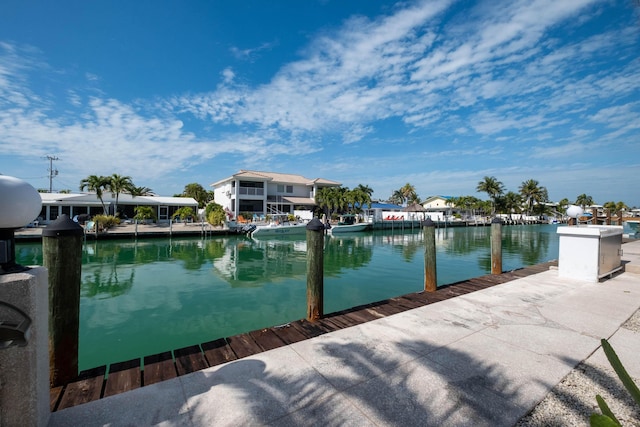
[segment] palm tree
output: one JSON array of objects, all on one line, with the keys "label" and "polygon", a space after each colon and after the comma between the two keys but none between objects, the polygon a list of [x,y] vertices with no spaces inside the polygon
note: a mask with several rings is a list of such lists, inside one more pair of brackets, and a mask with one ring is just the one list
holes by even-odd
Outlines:
[{"label": "palm tree", "polygon": [[129,187],[128,193],[132,195],[132,197],[141,196],[149,196],[154,195],[154,193],[152,189],[143,186],[139,187],[132,185],[130,189]]},{"label": "palm tree", "polygon": [[479,192],[485,192],[491,200],[491,215],[493,216],[495,213],[495,208],[496,202],[498,197],[503,194],[504,190],[503,184],[494,177],[485,176],[482,181],[479,182],[476,189]]},{"label": "palm tree", "polygon": [[522,197],[520,194],[510,191],[505,194],[504,199],[504,206],[507,212],[510,220],[512,218],[512,213],[520,213],[522,204]]},{"label": "palm tree", "polygon": [[109,191],[115,195],[114,213],[116,216],[118,212],[117,208],[118,206],[119,194],[125,192],[129,192],[133,185],[131,177],[127,176],[123,176],[118,174],[114,174],[108,178],[109,180],[106,187]]},{"label": "palm tree", "polygon": [[80,191],[84,191],[85,187],[89,192],[95,192],[102,205],[103,209],[103,212],[106,216],[107,212],[102,196],[103,194],[103,190],[107,188],[109,182],[109,178],[104,176],[91,175],[86,178],[82,179],[79,187]]},{"label": "palm tree", "polygon": [[527,205],[527,215],[530,215],[533,209],[534,204],[540,204],[547,201],[546,195],[547,191],[545,187],[540,187],[538,180],[530,179],[525,181],[520,185],[519,190],[520,194],[526,203]]},{"label": "palm tree", "polygon": [[358,190],[363,192],[367,194],[369,197],[370,198],[372,197],[374,190],[370,187],[368,185],[364,185],[360,184],[353,190]]},{"label": "palm tree", "polygon": [[403,201],[405,202],[405,205],[409,205],[411,203],[419,203],[419,198],[417,194],[414,186],[409,183],[406,183],[403,187],[399,189],[399,190],[403,197]]},{"label": "palm tree", "polygon": [[558,202],[557,209],[557,213],[559,213],[562,215],[564,215],[564,213],[570,204],[569,200],[567,198],[563,198]]},{"label": "palm tree", "polygon": [[590,206],[594,204],[593,198],[583,193],[576,198],[575,204],[579,206],[584,210],[587,206]]},{"label": "palm tree", "polygon": [[315,197],[316,204],[323,209],[330,219],[334,211],[340,212],[346,207],[348,203],[345,196],[348,189],[341,187],[325,187],[318,190]]},{"label": "palm tree", "polygon": [[370,194],[362,189],[362,186],[358,186],[352,190],[348,191],[346,195],[349,203],[353,207],[354,212],[361,211],[363,206],[371,204],[371,198]]},{"label": "palm tree", "polygon": [[394,204],[401,205],[404,203],[404,197],[401,191],[399,190],[395,190],[389,199],[390,202]]}]

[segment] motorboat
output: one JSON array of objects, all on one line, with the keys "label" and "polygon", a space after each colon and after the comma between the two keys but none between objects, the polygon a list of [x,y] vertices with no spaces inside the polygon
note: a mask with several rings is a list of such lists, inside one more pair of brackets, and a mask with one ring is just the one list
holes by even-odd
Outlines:
[{"label": "motorboat", "polygon": [[284,236],[285,235],[306,235],[306,224],[299,222],[290,222],[288,219],[288,215],[273,215],[270,222],[268,224],[252,226],[250,230],[247,230],[247,234],[253,237]]},{"label": "motorboat", "polygon": [[640,220],[636,221],[637,220],[627,220],[629,221],[625,221],[625,222],[627,226],[631,231],[632,232],[628,234],[635,235],[639,233],[640,233]]},{"label": "motorboat", "polygon": [[331,234],[335,234],[355,232],[360,232],[368,230],[371,226],[371,224],[366,222],[357,222],[357,219],[355,215],[342,215],[337,225],[333,225],[329,230]]}]

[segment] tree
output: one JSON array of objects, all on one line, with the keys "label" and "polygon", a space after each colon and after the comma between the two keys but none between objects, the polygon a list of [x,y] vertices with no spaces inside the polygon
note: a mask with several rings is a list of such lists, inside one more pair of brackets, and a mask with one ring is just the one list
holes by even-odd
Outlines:
[{"label": "tree", "polygon": [[137,187],[133,185],[129,188],[128,192],[133,196],[131,197],[142,196],[150,196],[154,195],[153,190],[147,187],[142,187],[144,186],[138,187]]},{"label": "tree", "polygon": [[495,208],[496,202],[498,197],[503,194],[504,188],[503,184],[494,177],[485,176],[482,181],[479,182],[477,186],[476,191],[481,192],[485,192],[491,200],[491,215],[493,216],[495,213]]},{"label": "tree", "polygon": [[512,213],[521,213],[522,200],[522,196],[520,194],[510,191],[505,194],[503,200],[505,209],[508,214],[510,220],[512,218]]},{"label": "tree", "polygon": [[530,179],[525,181],[520,185],[519,190],[520,194],[526,203],[527,205],[527,214],[529,215],[533,210],[534,204],[538,205],[542,203],[547,201],[547,191],[545,187],[540,187],[538,180]]},{"label": "tree", "polygon": [[575,204],[579,206],[584,210],[585,208],[594,204],[592,197],[587,195],[583,193],[576,198]]},{"label": "tree", "polygon": [[401,193],[407,205],[414,203],[418,203],[421,201],[420,200],[417,194],[414,186],[409,183],[406,183],[400,190]]},{"label": "tree", "polygon": [[335,212],[342,212],[348,205],[348,201],[346,195],[348,188],[344,187],[325,187],[318,190],[315,197],[316,204],[323,209],[329,218]]},{"label": "tree", "polygon": [[397,190],[395,190],[389,200],[392,203],[405,206],[412,203],[419,203],[420,200],[417,194],[414,186],[407,182],[404,186]]},{"label": "tree", "polygon": [[103,191],[106,189],[109,182],[109,178],[104,176],[91,175],[81,181],[80,186],[80,191],[84,191],[85,187],[89,192],[95,192],[102,205],[104,214],[107,215],[107,210],[102,197],[103,195]]},{"label": "tree", "polygon": [[372,188],[367,185],[360,184],[353,190],[358,190],[363,192],[365,193],[371,198],[374,192]]},{"label": "tree", "polygon": [[401,191],[399,190],[395,190],[389,199],[390,202],[394,204],[401,205],[404,203],[404,197]]},{"label": "tree", "polygon": [[371,205],[371,196],[361,184],[359,186],[347,192],[346,195],[349,204],[354,212],[357,212],[362,210],[363,205]]},{"label": "tree", "polygon": [[122,176],[117,174],[113,174],[112,176],[107,178],[108,181],[105,188],[115,195],[115,200],[114,213],[117,215],[118,210],[117,209],[119,197],[119,193],[128,192],[134,186],[130,176]]},{"label": "tree", "polygon": [[567,209],[570,204],[569,200],[567,198],[563,198],[558,202],[557,209],[557,213],[564,215]]},{"label": "tree", "polygon": [[196,183],[191,183],[186,185],[184,189],[182,194],[174,195],[177,197],[190,197],[196,200],[199,208],[204,208],[207,203],[214,200],[214,192],[205,190],[200,184]]}]

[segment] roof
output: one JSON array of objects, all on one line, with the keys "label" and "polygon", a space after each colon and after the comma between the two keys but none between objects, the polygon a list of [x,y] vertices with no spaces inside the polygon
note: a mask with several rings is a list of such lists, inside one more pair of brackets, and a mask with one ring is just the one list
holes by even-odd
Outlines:
[{"label": "roof", "polygon": [[436,196],[431,196],[424,200],[422,203],[427,203],[433,200],[438,199],[448,200],[452,198],[453,197],[449,196],[435,195]]},{"label": "roof", "polygon": [[[118,204],[121,205],[129,204],[179,206],[197,206],[198,202],[194,199],[189,197],[173,197],[151,196],[131,196],[130,194],[122,193],[118,197]],[[101,206],[102,204],[95,193],[92,192],[88,193],[39,193],[43,204],[56,205],[92,205]],[[105,205],[115,202],[115,196],[109,192],[104,192],[102,198]]]},{"label": "roof", "polygon": [[271,172],[244,170],[240,170],[239,172],[231,176],[211,184],[211,186],[215,187],[234,179],[246,179],[259,180],[267,182],[292,184],[309,185],[341,186],[341,183],[321,178],[310,179],[300,175]]}]

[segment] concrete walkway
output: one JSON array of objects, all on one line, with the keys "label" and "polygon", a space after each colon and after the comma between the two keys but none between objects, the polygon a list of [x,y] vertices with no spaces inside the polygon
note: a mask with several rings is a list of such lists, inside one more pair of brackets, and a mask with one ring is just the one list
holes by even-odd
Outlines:
[{"label": "concrete walkway", "polygon": [[295,426],[299,425],[348,426],[420,425],[425,426],[512,426],[533,407],[580,362],[586,359],[598,366],[609,366],[600,348],[600,338],[609,338],[632,377],[640,378],[640,335],[619,327],[640,308],[640,241],[623,244],[626,271],[597,284],[559,278],[555,269],[476,292],[331,333],[129,392],[53,413],[49,426],[235,426],[258,425]]}]

